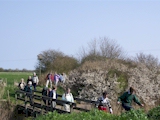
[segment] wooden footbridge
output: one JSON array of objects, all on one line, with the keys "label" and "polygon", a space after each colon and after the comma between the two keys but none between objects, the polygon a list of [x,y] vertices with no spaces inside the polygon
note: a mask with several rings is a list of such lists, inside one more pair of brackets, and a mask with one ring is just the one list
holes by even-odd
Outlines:
[{"label": "wooden footbridge", "polygon": [[[75,102],[75,103],[70,102],[62,100],[61,99],[62,95],[58,95],[58,97],[59,98],[55,99],[50,98],[52,97],[42,96],[42,93],[39,91],[34,91],[31,93],[26,92],[24,91],[18,90],[15,95],[16,99],[17,109],[19,111],[23,111],[23,112],[27,118],[27,116],[32,116],[36,117],[39,114],[47,114],[45,113],[56,111],[61,114],[64,113],[69,113],[83,111],[89,111],[93,108],[94,108],[97,101],[87,100],[78,98],[74,98]],[[64,104],[66,104],[70,105],[71,110],[69,112],[64,110],[63,107]],[[44,100],[48,102],[46,103],[54,101],[56,102],[56,106],[57,107],[53,108],[51,103],[50,105],[44,103]]]}]

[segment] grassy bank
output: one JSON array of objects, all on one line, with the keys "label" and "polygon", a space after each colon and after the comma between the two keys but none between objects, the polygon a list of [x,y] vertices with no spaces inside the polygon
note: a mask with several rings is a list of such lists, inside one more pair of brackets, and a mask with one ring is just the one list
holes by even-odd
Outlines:
[{"label": "grassy bank", "polygon": [[51,112],[46,115],[40,116],[37,118],[35,119],[38,120],[64,120],[62,119],[69,120],[160,120],[160,107],[157,107],[151,110],[147,113],[145,113],[142,109],[136,110],[132,110],[129,112],[125,112],[120,115],[114,115],[100,111],[96,109],[93,110],[89,112],[74,113],[68,114],[59,114],[55,112]]}]

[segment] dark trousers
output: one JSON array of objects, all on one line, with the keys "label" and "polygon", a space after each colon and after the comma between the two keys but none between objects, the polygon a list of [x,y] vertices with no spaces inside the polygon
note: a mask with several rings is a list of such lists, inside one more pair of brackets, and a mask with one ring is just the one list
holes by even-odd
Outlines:
[{"label": "dark trousers", "polygon": [[129,110],[133,109],[133,107],[127,104],[123,103],[122,102],[122,107],[127,111],[131,111]]},{"label": "dark trousers", "polygon": [[33,83],[34,90],[36,91],[36,83]]},{"label": "dark trousers", "polygon": [[30,101],[30,105],[32,105],[33,104],[32,95],[27,94],[27,98],[28,97]]}]

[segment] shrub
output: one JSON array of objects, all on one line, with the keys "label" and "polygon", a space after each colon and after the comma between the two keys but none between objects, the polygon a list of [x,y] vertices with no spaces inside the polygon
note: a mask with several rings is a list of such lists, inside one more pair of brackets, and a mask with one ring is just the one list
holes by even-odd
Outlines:
[{"label": "shrub", "polygon": [[160,120],[160,106],[159,106],[157,107],[156,107],[148,111],[148,116],[149,120]]},{"label": "shrub", "polygon": [[144,111],[140,109],[138,110],[132,110],[128,112],[123,113],[119,116],[118,120],[148,120],[147,116],[144,112]]},{"label": "shrub", "polygon": [[117,116],[109,114],[110,113],[106,113],[102,111],[97,110],[93,110],[89,112],[86,112],[75,113],[67,114],[59,114],[56,112],[52,112],[54,113],[49,112],[48,114],[43,116],[39,116],[36,120],[55,120],[53,119],[58,120],[64,120],[62,119],[71,120],[107,120],[105,119],[110,120],[116,120],[117,118]]}]

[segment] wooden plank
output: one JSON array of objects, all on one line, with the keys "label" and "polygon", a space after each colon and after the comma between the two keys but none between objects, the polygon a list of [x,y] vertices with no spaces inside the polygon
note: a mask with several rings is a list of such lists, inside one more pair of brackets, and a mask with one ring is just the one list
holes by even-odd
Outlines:
[{"label": "wooden plank", "polygon": [[82,108],[76,107],[74,107],[72,108],[80,111],[84,111],[86,112],[90,111],[90,110]]},{"label": "wooden plank", "polygon": [[17,97],[18,100],[25,101],[25,98]]},{"label": "wooden plank", "polygon": [[81,101],[89,103],[97,103],[97,101],[89,100],[78,98],[74,98],[74,100],[79,101]]},{"label": "wooden plank", "polygon": [[34,102],[32,105],[33,107],[42,108],[41,104],[39,103]]}]

